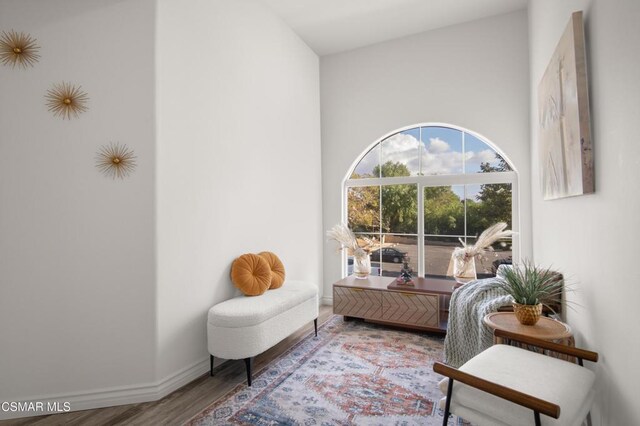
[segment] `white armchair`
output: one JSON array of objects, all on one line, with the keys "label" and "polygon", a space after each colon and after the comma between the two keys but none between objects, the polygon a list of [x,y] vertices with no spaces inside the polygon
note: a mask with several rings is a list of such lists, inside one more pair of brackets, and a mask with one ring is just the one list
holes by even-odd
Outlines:
[{"label": "white armchair", "polygon": [[[594,396],[593,386],[595,375],[591,370],[583,367],[583,359],[597,363],[598,353],[558,344],[496,329],[495,336],[504,338],[507,344],[495,345],[477,355],[457,369],[438,362],[434,363],[434,371],[448,377],[447,393],[443,425],[446,425],[450,412],[478,425],[564,425],[579,426],[588,417]],[[580,365],[510,345],[511,340],[575,357]]]}]

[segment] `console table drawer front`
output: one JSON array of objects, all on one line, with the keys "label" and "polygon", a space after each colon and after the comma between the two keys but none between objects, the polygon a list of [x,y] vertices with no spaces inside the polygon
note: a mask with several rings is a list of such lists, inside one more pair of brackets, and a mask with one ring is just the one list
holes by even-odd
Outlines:
[{"label": "console table drawer front", "polygon": [[437,295],[428,295],[411,293],[393,292],[385,292],[383,295],[383,320],[391,322],[412,325],[431,327],[437,327],[439,324],[439,304]]},{"label": "console table drawer front", "polygon": [[376,291],[353,288],[334,286],[333,293],[334,314],[367,319],[382,319],[382,292]]}]

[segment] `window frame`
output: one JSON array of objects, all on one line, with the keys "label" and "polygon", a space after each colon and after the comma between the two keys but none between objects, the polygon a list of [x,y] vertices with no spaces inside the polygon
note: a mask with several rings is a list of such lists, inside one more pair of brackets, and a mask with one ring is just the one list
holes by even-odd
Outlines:
[{"label": "window frame", "polygon": [[[515,233],[512,237],[512,256],[515,262],[519,262],[521,252],[519,203],[519,184],[518,173],[512,162],[502,150],[482,135],[462,127],[444,123],[422,123],[401,128],[388,133],[371,144],[359,155],[349,168],[342,182],[342,210],[341,215],[343,223],[348,223],[348,189],[358,187],[395,185],[404,184],[417,184],[417,222],[417,234],[404,234],[417,237],[418,269],[418,276],[423,277],[425,273],[425,237],[430,236],[424,234],[424,188],[438,186],[496,184],[510,184],[512,193],[512,229]],[[359,163],[369,152],[386,139],[398,133],[417,128],[422,132],[422,127],[443,127],[469,134],[483,142],[504,159],[512,170],[507,172],[475,173],[465,173],[465,162],[461,174],[366,178],[351,179],[352,174]],[[348,273],[348,261],[346,251],[342,256],[342,276],[346,277]],[[380,191],[380,213],[382,209],[382,191]],[[379,230],[378,235],[395,233],[384,233]],[[419,156],[421,162],[423,156]],[[381,157],[378,162],[380,165]]]}]

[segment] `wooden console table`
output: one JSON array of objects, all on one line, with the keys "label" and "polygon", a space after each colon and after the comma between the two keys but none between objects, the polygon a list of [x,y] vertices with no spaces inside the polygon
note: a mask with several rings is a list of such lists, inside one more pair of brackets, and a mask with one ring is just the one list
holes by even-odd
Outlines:
[{"label": "wooden console table", "polygon": [[359,318],[374,322],[428,331],[445,332],[447,328],[449,300],[455,284],[453,280],[430,278],[414,278],[414,287],[405,286],[399,287],[393,286],[395,279],[390,277],[371,276],[366,279],[358,279],[353,276],[349,276],[333,284],[333,309],[335,314],[342,315],[347,319],[352,318]]}]

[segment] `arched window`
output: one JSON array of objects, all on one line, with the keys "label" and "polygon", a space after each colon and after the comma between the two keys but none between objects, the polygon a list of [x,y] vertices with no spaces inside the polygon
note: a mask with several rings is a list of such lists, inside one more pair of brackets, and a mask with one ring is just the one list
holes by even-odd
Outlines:
[{"label": "arched window", "polygon": [[[402,268],[402,262],[405,257],[414,272],[420,276],[446,277],[452,251],[463,242],[470,245],[484,229],[500,221],[507,222],[511,230],[518,231],[517,198],[517,174],[513,166],[498,148],[478,134],[452,125],[424,124],[401,129],[387,135],[375,143],[354,162],[344,181],[343,218],[359,238],[371,238],[380,242],[380,249],[372,253],[372,273],[387,276],[397,276]],[[496,265],[503,259],[518,255],[517,245],[509,238],[494,245],[494,254],[476,262],[479,277],[494,275]],[[351,273],[352,259],[346,258],[344,273]]]}]

